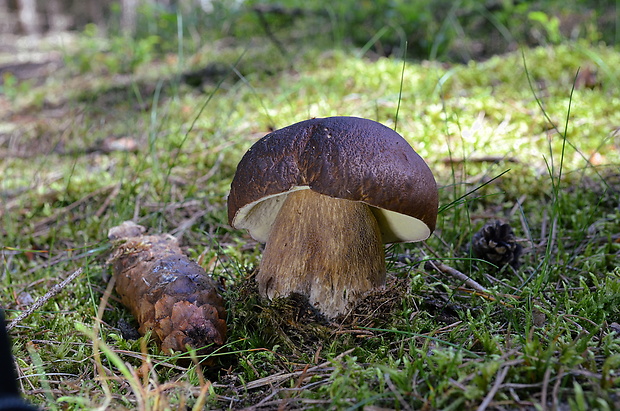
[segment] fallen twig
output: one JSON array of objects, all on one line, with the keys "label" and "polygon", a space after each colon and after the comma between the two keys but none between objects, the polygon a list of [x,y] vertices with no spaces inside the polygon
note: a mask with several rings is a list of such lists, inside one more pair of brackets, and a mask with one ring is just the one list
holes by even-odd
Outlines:
[{"label": "fallen twig", "polygon": [[500,371],[497,376],[495,381],[491,389],[486,396],[483,401],[477,409],[477,411],[482,411],[486,410],[489,405],[500,388],[510,368],[509,366],[504,366]]},{"label": "fallen twig", "polygon": [[549,382],[552,370],[551,366],[545,370],[545,371],[543,379],[543,384],[541,392],[541,404],[544,410],[548,409],[547,408],[547,398]]},{"label": "fallen twig", "polygon": [[440,272],[450,275],[455,278],[463,282],[475,290],[484,293],[488,293],[488,290],[477,282],[465,274],[443,263],[434,261],[428,261],[427,263]]},{"label": "fallen twig", "polygon": [[111,192],[106,198],[104,202],[96,212],[94,217],[100,218],[113,200],[117,197],[120,191],[121,185],[120,183],[114,186]]},{"label": "fallen twig", "polygon": [[412,409],[408,403],[407,403],[397,387],[394,384],[391,380],[389,373],[385,373],[384,377],[387,385],[390,390],[398,400],[403,410],[412,411]]},{"label": "fallen twig", "polygon": [[68,277],[60,283],[53,286],[51,290],[46,293],[46,294],[35,301],[28,309],[24,311],[14,319],[12,321],[7,327],[7,330],[10,330],[16,326],[20,322],[42,306],[61,291],[72,281],[79,276],[83,272],[83,268],[79,268],[75,271]]},{"label": "fallen twig", "polygon": [[[58,209],[54,214],[39,221],[34,224],[33,236],[35,237],[40,236],[48,232],[52,223],[56,224],[55,227],[58,227],[58,222],[61,218],[61,217],[70,213],[76,208],[88,202],[94,198],[106,192],[113,191],[117,186],[117,184],[113,184],[98,189],[86,195],[82,198],[65,207]],[[83,213],[71,213],[71,221],[77,221],[85,217]]]},{"label": "fallen twig", "polygon": [[[272,375],[250,382],[244,387],[248,390],[258,388],[263,386],[281,382],[297,377],[304,375],[310,376],[330,365],[330,361],[326,361],[316,366],[306,369],[289,373],[279,373]],[[350,349],[336,356],[333,360],[338,360],[349,354],[354,351],[354,349]]]},{"label": "fallen twig", "polygon": [[468,162],[466,163],[479,162],[491,162],[495,163],[502,162],[521,163],[518,159],[514,157],[498,156],[479,156],[481,157],[461,158],[445,158],[440,161],[445,164],[454,164],[463,163]]}]

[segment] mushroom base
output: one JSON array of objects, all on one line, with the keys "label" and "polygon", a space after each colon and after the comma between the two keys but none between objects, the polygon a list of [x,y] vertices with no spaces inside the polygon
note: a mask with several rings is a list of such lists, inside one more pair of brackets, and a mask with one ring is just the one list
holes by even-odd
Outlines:
[{"label": "mushroom base", "polygon": [[369,207],[364,203],[330,197],[306,189],[290,193],[279,212],[268,238],[257,276],[259,291],[262,296],[271,299],[297,293],[307,296],[311,304],[327,316],[332,318],[345,313],[358,298],[365,292],[385,284],[385,260],[382,239],[378,224]]}]

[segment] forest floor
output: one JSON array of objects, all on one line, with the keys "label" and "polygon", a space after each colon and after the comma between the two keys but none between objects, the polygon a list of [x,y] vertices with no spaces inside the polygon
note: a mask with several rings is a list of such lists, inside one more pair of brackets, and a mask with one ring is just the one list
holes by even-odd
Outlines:
[{"label": "forest floor", "polygon": [[[16,38],[0,41],[0,287],[0,302],[10,322],[64,279],[81,270],[39,309],[16,322],[11,332],[21,385],[27,399],[48,409],[207,407],[215,409],[329,408],[334,409],[619,409],[620,403],[620,53],[615,48],[571,43],[526,49],[467,64],[399,60],[341,48],[300,50],[285,56],[271,40],[249,44],[230,38],[205,43],[191,54],[152,55],[148,41],[133,43],[81,35],[62,35],[34,41]],[[270,304],[258,297],[252,276],[264,246],[227,224],[226,199],[240,157],[256,141],[269,132],[308,118],[347,115],[369,118],[396,129],[429,164],[439,185],[440,207],[437,229],[428,242],[387,246],[388,286],[369,295],[344,319],[326,322],[295,297]],[[227,306],[228,342],[213,354],[188,358],[165,356],[148,337],[131,338],[124,328],[136,328],[134,319],[115,294],[105,291],[110,278],[108,229],[130,219],[154,233],[169,233],[178,238],[184,251],[214,277]],[[470,243],[482,227],[496,220],[510,225],[523,252],[514,266],[495,267],[472,256]],[[458,271],[485,287],[482,291],[449,274]]]}]

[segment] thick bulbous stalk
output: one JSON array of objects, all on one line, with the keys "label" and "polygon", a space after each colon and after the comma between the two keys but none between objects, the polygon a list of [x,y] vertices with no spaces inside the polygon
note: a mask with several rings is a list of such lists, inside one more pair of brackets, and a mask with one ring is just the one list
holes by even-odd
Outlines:
[{"label": "thick bulbous stalk", "polygon": [[333,318],[346,313],[363,293],[385,284],[385,256],[379,226],[369,206],[364,203],[330,197],[306,189],[290,193],[279,212],[267,242],[257,276],[260,294],[271,299],[297,293],[307,296],[310,303],[327,316]]}]

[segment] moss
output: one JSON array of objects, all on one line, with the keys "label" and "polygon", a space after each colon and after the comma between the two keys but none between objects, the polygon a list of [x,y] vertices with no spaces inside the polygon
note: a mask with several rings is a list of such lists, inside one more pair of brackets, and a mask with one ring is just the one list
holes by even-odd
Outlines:
[{"label": "moss", "polygon": [[[51,407],[53,401],[77,408],[110,407],[134,408],[140,398],[151,401],[168,394],[172,405],[194,404],[204,388],[211,408],[290,404],[302,407],[364,407],[419,408],[478,407],[498,379],[504,378],[493,400],[517,408],[515,397],[541,407],[581,403],[617,409],[618,383],[613,371],[620,353],[617,331],[620,256],[618,194],[620,100],[617,94],[619,53],[614,48],[576,43],[528,49],[465,65],[406,61],[383,58],[370,59],[340,47],[290,46],[288,60],[276,52],[271,40],[263,38],[256,47],[240,38],[205,43],[187,59],[197,69],[214,59],[230,67],[244,52],[238,74],[231,72],[224,82],[194,88],[178,81],[179,61],[156,58],[128,75],[79,75],[68,67],[35,84],[3,112],[0,161],[0,283],[4,288],[0,301],[12,319],[28,306],[28,296],[36,299],[78,267],[85,267],[85,275],[13,329],[12,338],[26,396],[35,403]],[[347,318],[327,322],[298,296],[269,304],[259,299],[251,272],[259,264],[262,246],[226,223],[225,201],[237,162],[251,144],[270,130],[312,117],[337,114],[367,117],[396,128],[430,164],[440,185],[441,211],[436,234],[424,245],[403,245],[388,249],[388,287],[368,295]],[[225,291],[230,333],[228,345],[216,354],[222,365],[212,368],[158,356],[149,337],[129,341],[120,334],[119,318],[130,319],[113,293],[101,307],[109,274],[104,264],[108,250],[102,242],[109,228],[131,218],[155,232],[171,232]],[[473,234],[487,221],[498,219],[510,223],[524,251],[518,271],[491,272],[471,260],[467,250]],[[474,292],[457,280],[425,268],[423,261],[437,258],[482,282],[488,293]],[[103,151],[100,143],[109,137],[127,137],[138,143],[135,151]],[[571,90],[578,67],[596,69],[598,85]],[[76,332],[75,323],[99,328],[98,336]],[[95,359],[94,344],[111,350]],[[123,375],[125,363],[137,373]],[[547,386],[547,404],[543,404],[542,387]]]}]

